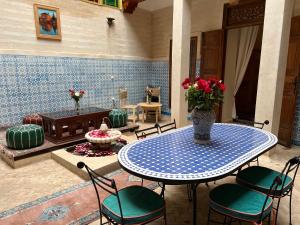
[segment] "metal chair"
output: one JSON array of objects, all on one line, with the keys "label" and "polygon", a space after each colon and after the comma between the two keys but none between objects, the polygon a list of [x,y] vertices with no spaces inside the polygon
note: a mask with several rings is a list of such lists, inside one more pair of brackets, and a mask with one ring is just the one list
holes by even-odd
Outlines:
[{"label": "metal chair", "polygon": [[[232,120],[234,121],[232,122],[239,124],[245,125],[247,126],[251,126],[259,129],[263,129],[265,125],[268,125],[270,121],[266,120],[263,122],[257,122],[253,121],[243,120],[236,118]],[[251,165],[249,164],[253,162],[256,163],[258,167],[259,165],[259,161],[258,157],[252,160],[252,161],[248,163],[248,167],[249,166]]]},{"label": "metal chair", "polygon": [[282,185],[281,185],[271,193],[273,197],[278,199],[276,209],[275,207],[276,215],[275,224],[276,224],[279,206],[281,198],[286,196],[290,196],[289,207],[289,225],[292,225],[291,213],[292,211],[292,195],[296,174],[297,174],[300,162],[300,155],[289,160],[286,164],[282,172],[280,172],[264,167],[259,166],[255,166],[249,167],[243,170],[238,173],[236,179],[238,183],[244,185],[248,187],[267,194],[268,189],[267,188],[275,177],[280,176],[283,181]]},{"label": "metal chair", "polygon": [[136,130],[135,133],[138,140],[145,138],[148,136],[155,134],[159,134],[159,126],[160,125],[156,124],[152,127],[146,128],[144,129]]},{"label": "metal chair", "polygon": [[174,118],[173,122],[163,125],[160,125],[158,124],[160,132],[161,133],[163,133],[173,129],[176,129],[176,122]]},{"label": "metal chair", "polygon": [[[241,225],[241,221],[245,221],[253,224],[254,225],[262,225],[262,221],[268,218],[268,224],[271,225],[271,217],[273,209],[273,198],[272,194],[282,183],[282,179],[278,175],[272,182],[268,189],[267,194],[259,192],[239,184],[224,184],[217,187],[210,192],[209,197],[209,208],[207,224],[208,225],[212,222],[225,225],[229,225],[237,221]],[[224,219],[223,222],[211,220],[210,216],[212,211],[216,212],[219,214],[224,215]]]},{"label": "metal chair", "polygon": [[[107,224],[121,225],[134,224],[146,224],[159,218],[164,216],[164,224],[166,225],[166,216],[165,203],[164,198],[155,192],[149,189],[142,186],[130,186],[120,189],[118,189],[114,179],[110,179],[105,177],[98,174],[89,167],[83,162],[78,162],[77,167],[81,169],[85,167],[90,177],[94,187],[97,197],[100,216],[100,225]],[[98,187],[109,193],[107,197],[103,199],[101,204]],[[102,217],[105,217],[107,221],[103,223]]]}]

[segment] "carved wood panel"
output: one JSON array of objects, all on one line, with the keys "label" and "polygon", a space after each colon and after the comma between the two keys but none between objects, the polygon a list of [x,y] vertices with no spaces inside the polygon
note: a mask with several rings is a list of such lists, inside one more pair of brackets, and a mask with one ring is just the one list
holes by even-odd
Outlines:
[{"label": "carved wood panel", "polygon": [[235,28],[244,26],[251,25],[263,24],[264,19],[265,5],[265,1],[263,0],[252,0],[254,1],[250,1],[242,2],[237,5],[233,5],[225,4],[224,9],[223,28],[228,29]]}]

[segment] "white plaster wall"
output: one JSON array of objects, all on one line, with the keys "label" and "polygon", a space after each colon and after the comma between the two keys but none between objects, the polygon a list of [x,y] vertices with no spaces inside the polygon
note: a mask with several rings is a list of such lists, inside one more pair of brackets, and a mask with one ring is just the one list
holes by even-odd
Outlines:
[{"label": "white plaster wall", "polygon": [[[198,59],[200,56],[200,36],[201,32],[209,31],[212,30],[221,29],[222,27],[223,10],[224,2],[223,0],[194,0],[192,3],[192,15],[191,36],[198,36]],[[172,24],[173,8],[169,7],[159,10],[153,12],[152,21],[152,58],[157,59],[168,59],[169,53],[169,43],[172,36]]]},{"label": "white plaster wall", "polygon": [[[0,39],[0,54],[15,54],[38,55],[65,56],[73,56],[86,57],[148,59],[151,57],[151,20],[152,16],[151,13],[141,9],[137,9],[133,15],[125,14],[119,10],[106,7],[97,6],[77,0],[0,0],[0,28],[1,32]],[[61,17],[62,41],[36,40],[33,3],[43,4],[53,6],[60,8]],[[109,16],[115,18],[115,25],[111,27],[108,26],[106,20]]]}]

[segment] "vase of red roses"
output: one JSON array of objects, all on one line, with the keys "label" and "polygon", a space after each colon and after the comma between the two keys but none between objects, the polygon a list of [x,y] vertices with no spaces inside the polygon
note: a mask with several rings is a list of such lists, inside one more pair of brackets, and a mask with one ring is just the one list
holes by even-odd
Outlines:
[{"label": "vase of red roses", "polygon": [[80,109],[80,105],[79,102],[80,98],[82,98],[85,93],[85,91],[84,90],[76,91],[74,89],[70,89],[69,92],[72,99],[74,99],[75,103],[75,109],[78,113]]},{"label": "vase of red roses", "polygon": [[182,86],[186,91],[185,95],[187,100],[189,104],[193,109],[191,114],[193,123],[194,133],[194,139],[195,143],[202,144],[206,144],[210,142],[211,136],[210,134],[212,126],[215,121],[215,113],[214,108],[222,102],[224,96],[225,86],[222,81],[215,78],[211,78],[206,80],[196,76],[195,82],[191,82],[189,78],[187,78],[183,81]]}]

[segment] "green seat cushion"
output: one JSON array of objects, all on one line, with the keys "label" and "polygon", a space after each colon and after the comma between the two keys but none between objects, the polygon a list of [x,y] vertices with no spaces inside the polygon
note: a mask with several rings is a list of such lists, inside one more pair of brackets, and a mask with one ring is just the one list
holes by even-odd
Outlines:
[{"label": "green seat cushion", "polygon": [[7,129],[6,134],[6,139],[7,145],[9,148],[21,150],[36,147],[42,145],[44,142],[44,132],[42,127],[38,125],[32,124],[25,124],[27,125],[15,126]]},{"label": "green seat cushion", "polygon": [[[255,222],[259,221],[264,202],[267,196],[263,193],[259,192],[237,184],[224,184],[217,187],[210,192],[210,200],[209,204],[211,208],[220,213],[242,220]],[[264,210],[263,215],[263,220],[271,212],[272,208],[272,198],[268,197],[267,203]]]},{"label": "green seat cushion", "polygon": [[[253,166],[245,169],[239,172],[236,179],[238,183],[249,187],[256,190],[260,191],[267,194],[276,176],[280,176],[282,174],[281,173],[265,167],[257,166]],[[284,184],[283,191],[284,192],[288,190],[292,187],[292,178],[288,176],[287,176],[286,180]],[[281,189],[283,184],[278,186],[276,190],[272,193],[273,195],[278,196],[280,195]]]},{"label": "green seat cushion", "polygon": [[[119,194],[124,221],[124,224],[138,224],[153,220],[160,217],[164,214],[164,200],[156,193],[142,186],[132,186],[119,190]],[[121,223],[121,215],[118,202],[117,197],[113,195],[111,195],[104,199],[102,206],[102,212],[106,215],[111,218],[118,223]]]},{"label": "green seat cushion", "polygon": [[112,124],[113,128],[117,128],[122,127],[127,125],[128,115],[126,111],[121,109],[113,109],[109,114],[109,118]]}]

